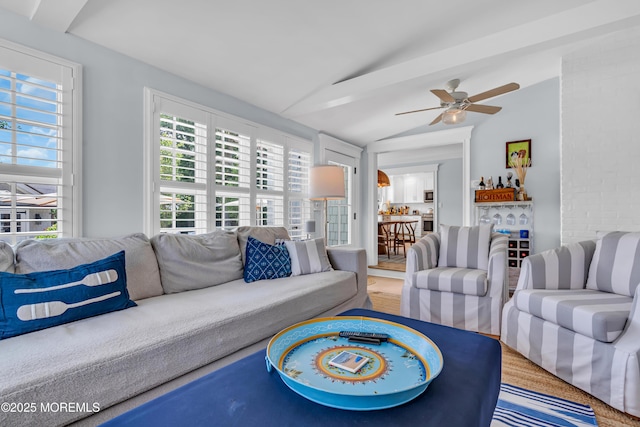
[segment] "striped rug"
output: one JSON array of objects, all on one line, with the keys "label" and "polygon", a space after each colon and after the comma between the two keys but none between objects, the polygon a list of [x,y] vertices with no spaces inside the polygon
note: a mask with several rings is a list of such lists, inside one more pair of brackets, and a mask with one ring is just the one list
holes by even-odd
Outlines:
[{"label": "striped rug", "polygon": [[495,410],[491,427],[554,427],[558,426],[569,427],[575,427],[598,426],[593,409],[589,406],[548,395],[539,393],[502,383],[498,403]]}]

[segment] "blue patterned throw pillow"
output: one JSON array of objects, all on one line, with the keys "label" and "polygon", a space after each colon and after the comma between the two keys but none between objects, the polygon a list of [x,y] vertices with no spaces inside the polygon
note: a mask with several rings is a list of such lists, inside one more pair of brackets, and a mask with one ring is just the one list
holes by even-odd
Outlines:
[{"label": "blue patterned throw pillow", "polygon": [[22,274],[15,274],[0,272],[0,339],[7,338],[97,315],[136,306],[130,299],[126,286],[125,251],[120,252],[90,264],[84,264],[70,269]]},{"label": "blue patterned throw pillow", "polygon": [[244,280],[248,283],[260,280],[287,277],[291,275],[291,264],[288,251],[284,244],[280,244],[272,245],[261,242],[261,241],[249,236],[246,249],[246,264],[244,270]]}]

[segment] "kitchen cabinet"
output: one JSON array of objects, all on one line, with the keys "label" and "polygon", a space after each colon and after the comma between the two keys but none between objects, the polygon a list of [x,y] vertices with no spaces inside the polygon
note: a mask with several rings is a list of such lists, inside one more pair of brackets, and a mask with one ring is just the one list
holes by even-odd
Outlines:
[{"label": "kitchen cabinet", "polygon": [[435,190],[435,173],[425,173],[425,179],[424,177],[425,183],[424,191],[425,190]]},{"label": "kitchen cabinet", "polygon": [[424,191],[433,189],[434,183],[433,173],[413,173],[415,174],[394,175],[390,176],[390,180],[391,184],[387,193],[387,199],[395,204],[402,203],[423,203]]},{"label": "kitchen cabinet", "polygon": [[424,179],[423,174],[416,174],[414,175],[409,175],[405,176],[404,181],[404,203],[423,203]]},{"label": "kitchen cabinet", "polygon": [[390,181],[391,185],[388,188],[387,198],[391,201],[392,204],[404,203],[404,175],[395,175],[390,177]]}]

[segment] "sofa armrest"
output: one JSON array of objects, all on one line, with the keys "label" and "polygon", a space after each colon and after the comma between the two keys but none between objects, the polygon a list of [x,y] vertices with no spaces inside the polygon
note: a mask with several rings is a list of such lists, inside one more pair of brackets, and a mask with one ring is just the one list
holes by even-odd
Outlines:
[{"label": "sofa armrest", "polygon": [[410,277],[416,272],[437,267],[440,244],[440,238],[439,233],[430,233],[423,237],[410,247],[407,252],[406,267],[406,277]]},{"label": "sofa armrest", "polygon": [[566,245],[530,256],[523,260],[516,290],[525,289],[585,289],[589,268],[595,250],[596,242],[591,240]]},{"label": "sofa armrest", "polygon": [[357,293],[365,295],[367,294],[367,270],[366,251],[361,248],[334,248],[328,247],[327,252],[331,265],[335,270],[350,271],[356,273],[357,287]]},{"label": "sofa armrest", "polygon": [[494,297],[502,297],[505,302],[508,296],[507,273],[507,255],[508,237],[500,233],[492,233],[489,251],[488,270],[487,274],[488,286],[487,295]]}]

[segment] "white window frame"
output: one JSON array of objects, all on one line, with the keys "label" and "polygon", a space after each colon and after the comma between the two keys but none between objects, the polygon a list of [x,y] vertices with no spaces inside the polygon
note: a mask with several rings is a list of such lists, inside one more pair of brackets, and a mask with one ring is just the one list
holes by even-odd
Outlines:
[{"label": "white window frame", "polygon": [[[143,209],[144,217],[143,227],[148,236],[160,233],[160,224],[158,211],[159,203],[159,148],[157,143],[158,119],[160,111],[156,111],[156,99],[184,105],[188,109],[198,110],[207,116],[207,131],[208,147],[215,147],[216,130],[220,128],[240,131],[250,138],[250,166],[249,177],[250,183],[249,188],[218,186],[215,181],[215,148],[207,150],[207,182],[204,188],[207,194],[207,206],[206,231],[210,232],[221,227],[216,227],[216,195],[241,194],[249,197],[249,206],[256,207],[256,201],[260,196],[282,200],[283,223],[277,225],[289,228],[289,197],[308,199],[308,191],[302,195],[288,190],[288,161],[289,151],[293,149],[310,153],[309,167],[313,164],[313,154],[314,146],[312,142],[199,104],[147,87],[144,92],[144,163],[143,167],[144,203]],[[265,190],[257,188],[256,178],[257,166],[256,146],[258,140],[284,146],[284,181],[282,190]],[[256,209],[250,209],[248,225],[255,225],[257,221]],[[185,114],[185,118],[192,118]]]},{"label": "white window frame", "polygon": [[[61,217],[58,221],[59,227],[58,237],[82,237],[82,230],[82,163],[82,65],[2,39],[0,39],[0,48],[12,51],[16,54],[14,60],[18,68],[22,66],[25,69],[16,69],[15,65],[0,65],[16,72],[24,73],[31,76],[38,77],[37,67],[56,67],[63,77],[63,98],[63,131],[61,147],[62,166],[61,168],[59,202],[57,209],[61,212]],[[35,173],[34,168],[0,164],[0,180],[4,182],[41,182],[50,178],[51,172]],[[2,233],[6,235],[10,235],[12,240],[16,241],[20,239],[21,235],[17,233]],[[34,62],[42,62],[34,67]]]}]

